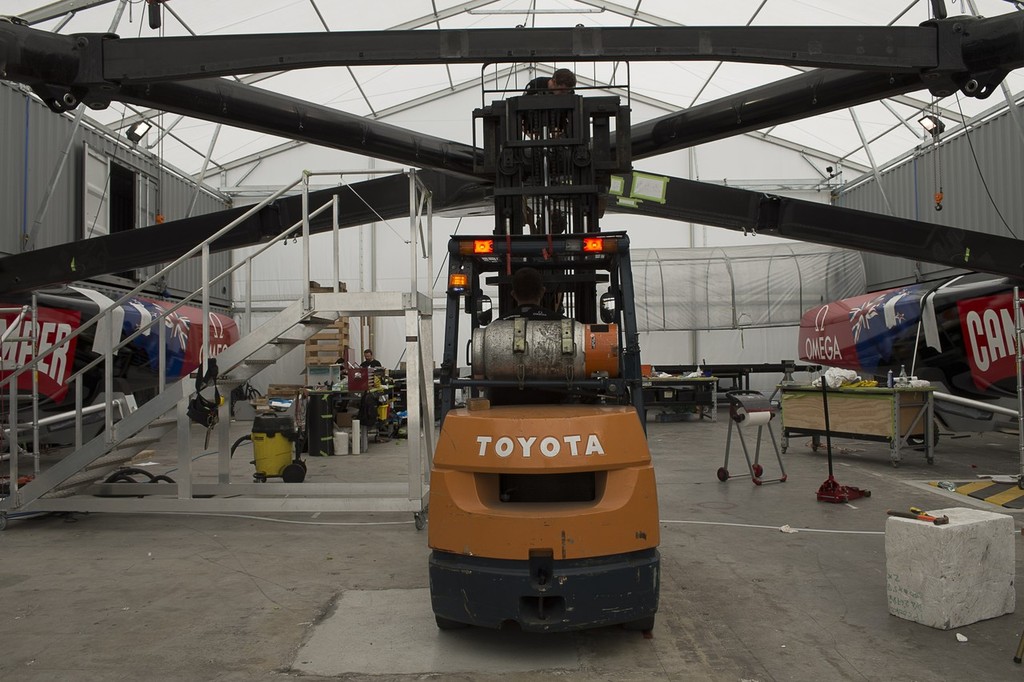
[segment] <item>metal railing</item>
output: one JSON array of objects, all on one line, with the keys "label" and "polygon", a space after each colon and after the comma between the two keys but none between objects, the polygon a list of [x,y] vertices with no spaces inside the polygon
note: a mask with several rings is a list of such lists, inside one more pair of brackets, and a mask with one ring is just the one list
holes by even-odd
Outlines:
[{"label": "metal railing", "polygon": [[[213,286],[241,268],[245,268],[247,283],[245,294],[246,334],[252,332],[252,261],[279,241],[291,237],[301,228],[303,246],[302,263],[302,297],[304,310],[311,311],[309,249],[310,221],[333,206],[333,212],[335,293],[339,282],[338,239],[339,221],[337,196],[313,210],[309,211],[309,180],[313,175],[376,174],[396,174],[395,170],[362,170],[358,171],[304,172],[299,179],[279,189],[120,297],[52,346],[40,348],[38,342],[38,325],[32,325],[32,359],[0,380],[0,396],[5,385],[9,392],[10,423],[6,431],[11,434],[19,433],[18,419],[19,403],[18,379],[26,372],[32,371],[33,383],[31,394],[32,405],[33,451],[35,474],[39,474],[39,403],[38,366],[87,331],[96,328],[94,349],[103,352],[68,377],[67,383],[74,388],[75,410],[47,418],[47,423],[62,421],[74,414],[74,446],[77,451],[84,444],[82,416],[103,410],[105,443],[112,447],[134,433],[119,434],[113,411],[118,403],[121,419],[125,417],[124,406],[112,399],[114,386],[114,360],[119,352],[140,336],[149,333],[156,324],[159,337],[157,367],[159,391],[166,388],[166,319],[181,307],[201,296],[203,328],[200,369],[205,373],[210,355],[210,292]],[[301,182],[303,217],[271,239],[259,249],[215,276],[210,275],[210,245]],[[139,328],[124,337],[118,316],[121,306],[185,261],[199,254],[201,258],[202,286],[173,305],[164,307],[147,322],[140,320]],[[423,239],[422,220],[425,210],[428,235],[431,230],[431,196],[414,171],[407,171],[410,181],[410,240],[412,256],[412,291],[416,291],[416,237],[423,243],[424,257],[433,260],[430,239]],[[103,381],[105,400],[103,405],[83,406],[85,375],[100,364],[104,364]],[[17,494],[19,439],[10,436],[10,495]],[[28,314],[29,306],[6,310],[20,313],[0,338],[0,355]],[[36,320],[36,303],[34,295],[31,319]]]}]

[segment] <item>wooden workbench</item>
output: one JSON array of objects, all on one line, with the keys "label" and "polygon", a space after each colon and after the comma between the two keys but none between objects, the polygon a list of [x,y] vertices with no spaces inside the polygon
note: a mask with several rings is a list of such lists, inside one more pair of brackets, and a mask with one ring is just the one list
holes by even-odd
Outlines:
[{"label": "wooden workbench", "polygon": [[[927,463],[934,463],[934,451],[933,388],[881,388],[849,388],[829,389],[827,396],[831,437],[884,441],[889,443],[891,460],[894,466],[901,462],[903,447],[919,447],[911,442],[912,438],[922,442]],[[812,448],[816,450],[821,446],[820,437],[826,433],[821,388],[809,386],[780,386],[783,428],[782,451],[786,452],[790,436],[812,435]]]}]

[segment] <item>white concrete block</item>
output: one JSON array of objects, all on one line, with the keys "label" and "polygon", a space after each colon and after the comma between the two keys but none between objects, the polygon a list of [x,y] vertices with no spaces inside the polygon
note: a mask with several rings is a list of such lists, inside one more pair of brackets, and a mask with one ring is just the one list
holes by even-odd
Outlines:
[{"label": "white concrete block", "polygon": [[1013,612],[1015,605],[1015,563],[1014,524],[1011,516],[969,508],[950,508],[928,511],[933,516],[949,516],[949,524],[937,526],[930,522],[894,517],[887,518],[885,537],[888,603],[890,614],[936,628],[946,630]]}]

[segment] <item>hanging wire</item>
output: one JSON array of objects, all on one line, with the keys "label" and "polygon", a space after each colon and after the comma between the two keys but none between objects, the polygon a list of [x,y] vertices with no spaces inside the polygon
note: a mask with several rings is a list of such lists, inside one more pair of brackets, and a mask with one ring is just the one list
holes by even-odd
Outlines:
[{"label": "hanging wire", "polygon": [[[936,190],[934,197],[935,202],[934,207],[936,211],[940,211],[944,208],[942,204],[944,197],[941,172],[942,172],[939,141],[940,129],[936,129],[933,134],[932,141],[933,143],[932,156]],[[938,111],[937,100],[933,100],[934,115],[938,120],[937,113]]]},{"label": "hanging wire", "polygon": [[1015,238],[1019,238],[1015,233],[1006,220],[995,201],[981,168],[972,139],[971,129],[963,112],[959,95],[959,92],[955,93],[957,105],[961,118],[964,122],[964,136],[967,140],[978,174],[989,200],[1004,226],[1011,236]]}]

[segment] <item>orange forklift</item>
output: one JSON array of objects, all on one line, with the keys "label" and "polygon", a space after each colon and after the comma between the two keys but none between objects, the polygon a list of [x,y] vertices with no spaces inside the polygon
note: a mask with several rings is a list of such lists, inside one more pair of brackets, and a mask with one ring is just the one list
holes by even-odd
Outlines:
[{"label": "orange forklift", "polygon": [[[584,98],[573,94],[510,97],[474,114],[483,120],[485,159],[497,173],[495,235],[454,237],[450,240],[445,342],[441,376],[441,431],[433,462],[428,542],[431,601],[437,625],[443,630],[473,625],[495,629],[514,624],[524,631],[565,631],[619,624],[642,631],[652,630],[659,599],[659,521],[655,477],[647,443],[628,236],[598,231],[599,195],[612,173],[629,167],[609,143],[609,118],[617,118],[615,129],[628,132],[628,114],[615,97]],[[542,305],[564,319],[529,319],[515,316],[510,286],[513,273],[526,265],[541,272],[546,290]],[[463,378],[458,369],[463,351],[471,372]],[[497,292],[499,319],[493,320],[491,296]],[[459,391],[467,406],[454,407]]]}]

